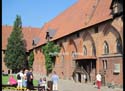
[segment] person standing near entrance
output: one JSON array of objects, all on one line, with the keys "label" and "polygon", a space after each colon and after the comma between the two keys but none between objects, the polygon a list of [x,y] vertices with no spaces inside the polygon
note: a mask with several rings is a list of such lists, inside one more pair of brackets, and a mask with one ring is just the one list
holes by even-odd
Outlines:
[{"label": "person standing near entrance", "polygon": [[99,90],[101,86],[101,74],[99,72],[96,76],[97,86]]},{"label": "person standing near entrance", "polygon": [[54,70],[52,77],[51,77],[53,84],[53,91],[58,91],[58,84],[59,78],[55,71]]},{"label": "person standing near entrance", "polygon": [[86,84],[87,82],[87,78],[86,74],[83,75],[84,81]]}]

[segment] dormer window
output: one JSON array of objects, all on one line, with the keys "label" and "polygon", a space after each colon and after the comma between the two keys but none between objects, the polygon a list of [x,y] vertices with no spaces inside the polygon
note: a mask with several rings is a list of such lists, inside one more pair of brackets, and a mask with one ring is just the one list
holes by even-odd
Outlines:
[{"label": "dormer window", "polygon": [[49,32],[46,32],[46,38],[48,42],[50,39],[50,37]]},{"label": "dormer window", "polygon": [[57,31],[55,30],[57,29],[53,29],[49,28],[46,33],[46,40],[49,41],[51,40],[49,39],[52,39],[55,35]]},{"label": "dormer window", "polygon": [[114,17],[122,15],[123,11],[123,0],[113,0],[111,5],[110,9],[112,9],[112,13]]},{"label": "dormer window", "polygon": [[32,41],[32,46],[36,46],[40,40],[40,38],[36,37],[34,37]]}]

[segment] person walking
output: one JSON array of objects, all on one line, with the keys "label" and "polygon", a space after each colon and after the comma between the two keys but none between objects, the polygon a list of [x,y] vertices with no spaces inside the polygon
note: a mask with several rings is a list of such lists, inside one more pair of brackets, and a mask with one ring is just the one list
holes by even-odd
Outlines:
[{"label": "person walking", "polygon": [[23,76],[23,70],[20,70],[19,74],[18,72],[16,76],[17,77],[17,81],[18,85],[17,83],[17,89],[22,89],[23,81],[22,82],[23,78],[24,74]]},{"label": "person walking", "polygon": [[27,83],[27,79],[26,75],[28,71],[26,68],[24,71],[23,84],[24,89],[26,89]]},{"label": "person walking", "polygon": [[32,74],[33,69],[31,67],[30,71],[28,71],[26,75],[27,81],[27,91],[30,91],[34,89],[33,82],[33,72]]},{"label": "person walking", "polygon": [[52,77],[51,77],[53,84],[53,91],[58,91],[58,85],[59,77],[54,70]]},{"label": "person walking", "polygon": [[96,76],[97,84],[98,89],[100,89],[101,85],[101,74],[99,72]]}]

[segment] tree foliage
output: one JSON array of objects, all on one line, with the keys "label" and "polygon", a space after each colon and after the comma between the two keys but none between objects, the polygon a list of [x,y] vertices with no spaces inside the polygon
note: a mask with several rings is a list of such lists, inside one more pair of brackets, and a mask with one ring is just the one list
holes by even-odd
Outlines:
[{"label": "tree foliage", "polygon": [[26,51],[24,42],[23,37],[22,30],[22,26],[21,17],[17,15],[16,18],[16,20],[14,22],[13,31],[11,33],[9,39],[8,37],[8,41],[7,48],[5,54],[5,60],[4,58],[5,64],[9,69],[15,70],[19,70],[23,68],[25,63],[26,57]]},{"label": "tree foliage", "polygon": [[59,51],[60,51],[60,47],[57,45],[53,43],[55,42],[48,42],[47,44],[42,47],[42,50],[45,57],[46,63],[45,61],[47,73],[48,74],[52,71],[54,62],[55,62],[55,58]]},{"label": "tree foliage", "polygon": [[31,52],[30,52],[28,64],[31,69],[33,64],[34,59],[34,55],[33,51]]}]

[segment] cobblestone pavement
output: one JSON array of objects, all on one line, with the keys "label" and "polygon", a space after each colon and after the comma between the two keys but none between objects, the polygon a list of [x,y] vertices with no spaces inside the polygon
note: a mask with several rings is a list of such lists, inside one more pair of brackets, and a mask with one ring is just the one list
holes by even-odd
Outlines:
[{"label": "cobblestone pavement", "polygon": [[81,83],[75,83],[74,81],[68,80],[60,80],[59,83],[59,91],[119,91],[123,91],[123,89],[117,88],[112,89],[114,88],[103,87],[105,86],[101,87],[101,89],[99,90],[97,89],[96,86],[93,85],[88,83],[89,84]]}]

